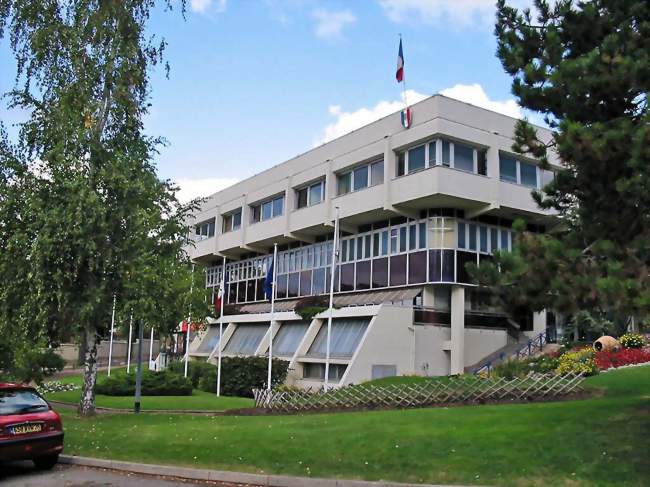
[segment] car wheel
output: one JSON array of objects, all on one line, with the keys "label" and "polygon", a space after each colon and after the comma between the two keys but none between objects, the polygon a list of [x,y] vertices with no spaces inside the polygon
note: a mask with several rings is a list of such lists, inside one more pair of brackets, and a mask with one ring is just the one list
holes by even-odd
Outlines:
[{"label": "car wheel", "polygon": [[50,456],[46,456],[34,458],[33,462],[37,469],[43,470],[47,470],[51,469],[55,466],[58,461],[59,455],[52,455]]}]

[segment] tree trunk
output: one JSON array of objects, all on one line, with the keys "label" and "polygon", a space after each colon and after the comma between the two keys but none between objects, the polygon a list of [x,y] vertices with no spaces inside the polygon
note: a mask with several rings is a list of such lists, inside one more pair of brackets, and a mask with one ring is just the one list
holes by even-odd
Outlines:
[{"label": "tree trunk", "polygon": [[84,340],[86,344],[86,349],[84,361],[84,373],[82,391],[80,402],[78,408],[78,414],[81,416],[91,416],[95,414],[95,387],[98,369],[97,364],[97,350],[99,338],[94,329],[86,328],[84,332]]}]

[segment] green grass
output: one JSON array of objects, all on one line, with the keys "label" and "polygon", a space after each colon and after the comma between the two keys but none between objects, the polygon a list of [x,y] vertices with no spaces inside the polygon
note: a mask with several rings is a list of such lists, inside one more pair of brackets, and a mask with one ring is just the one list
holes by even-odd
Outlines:
[{"label": "green grass", "polygon": [[584,485],[639,486],[650,484],[649,440],[650,436],[650,366],[613,372],[588,379],[588,386],[603,389],[604,393],[587,400],[558,402],[286,416],[238,417],[234,416],[206,417],[186,415],[103,415],[87,420],[78,419],[70,412],[64,412],[67,453],[107,458],[232,470],[307,476],[394,480],[408,482],[483,484],[510,486],[580,486]]},{"label": "green grass", "polygon": [[[202,410],[219,411],[223,410],[254,407],[254,400],[247,398],[222,396],[194,389],[191,396],[142,396],[141,401],[142,410]],[[133,409],[135,399],[131,396],[116,396],[96,395],[96,405],[99,407]],[[81,391],[76,390],[45,394],[46,399],[75,404],[79,402]],[[75,375],[61,378],[60,382],[69,383],[81,386],[83,376]],[[112,375],[125,374],[126,368],[112,369]],[[107,373],[103,371],[98,374],[98,380],[106,377]],[[135,373],[134,368],[130,373]]]}]

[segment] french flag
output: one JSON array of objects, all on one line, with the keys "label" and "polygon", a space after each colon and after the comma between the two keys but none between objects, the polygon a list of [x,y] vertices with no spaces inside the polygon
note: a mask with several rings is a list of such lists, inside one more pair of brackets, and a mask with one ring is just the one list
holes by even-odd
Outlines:
[{"label": "french flag", "polygon": [[397,62],[396,79],[398,83],[403,81],[404,75],[404,59],[402,45],[402,41],[400,37],[400,39],[399,48]]}]

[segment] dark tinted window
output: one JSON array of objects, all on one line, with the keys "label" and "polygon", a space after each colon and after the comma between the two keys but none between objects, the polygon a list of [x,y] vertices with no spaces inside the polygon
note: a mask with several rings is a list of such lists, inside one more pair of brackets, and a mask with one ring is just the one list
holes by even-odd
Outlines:
[{"label": "dark tinted window", "polygon": [[9,415],[33,412],[46,411],[50,409],[45,400],[38,395],[34,390],[0,390],[0,415]]},{"label": "dark tinted window", "polygon": [[356,263],[356,290],[370,289],[370,268],[371,264],[370,261],[365,261]]},{"label": "dark tinted window", "polygon": [[427,265],[426,251],[421,252],[411,253],[409,256],[409,284],[418,283],[422,283],[426,282]]},{"label": "dark tinted window", "polygon": [[397,286],[406,284],[406,255],[400,255],[391,257],[390,264],[390,286]]},{"label": "dark tinted window", "polygon": [[388,258],[383,258],[381,259],[376,259],[372,261],[372,287],[375,288],[384,287],[388,286]]}]

